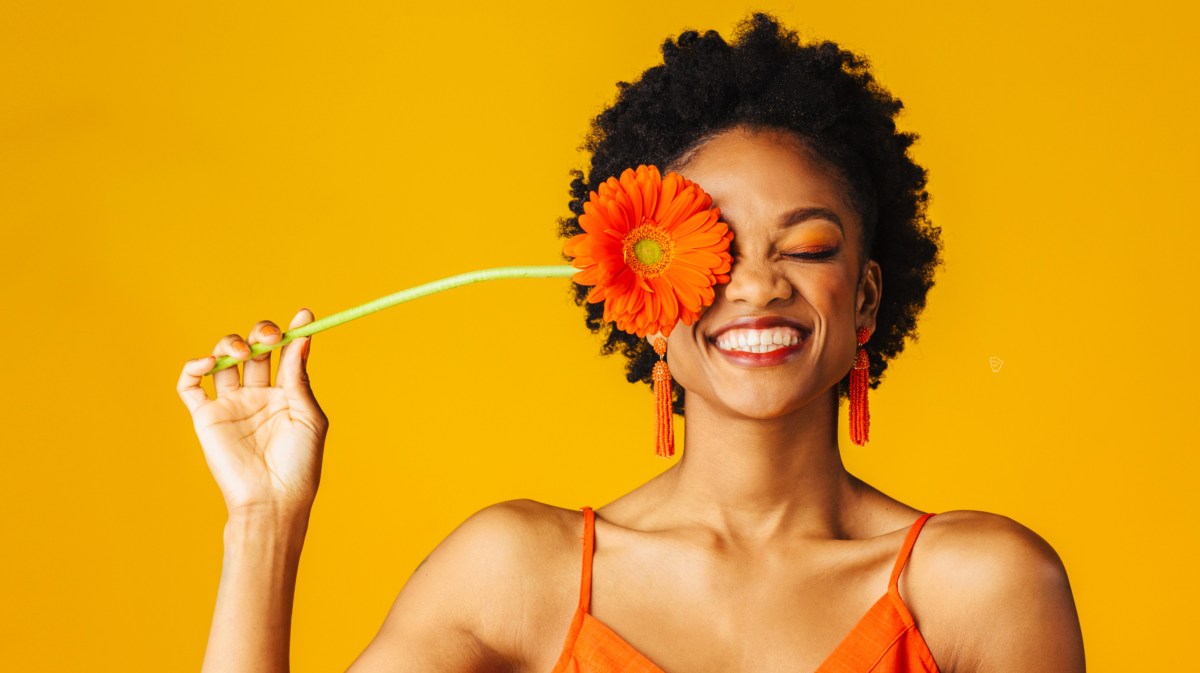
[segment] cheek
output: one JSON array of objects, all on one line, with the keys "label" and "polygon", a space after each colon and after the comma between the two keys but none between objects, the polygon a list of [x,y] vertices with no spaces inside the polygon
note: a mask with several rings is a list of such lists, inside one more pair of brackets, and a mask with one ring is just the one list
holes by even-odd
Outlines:
[{"label": "cheek", "polygon": [[795,290],[805,301],[827,317],[841,313],[844,307],[852,307],[857,293],[856,278],[852,270],[844,267],[832,265],[818,270],[813,270],[802,277],[795,278],[794,285]]},{"label": "cheek", "polygon": [[676,328],[668,339],[668,345],[666,359],[673,379],[681,385],[688,387],[698,379],[698,372],[703,354],[702,349],[706,346],[699,340],[703,337],[694,334],[690,328],[681,325]]}]

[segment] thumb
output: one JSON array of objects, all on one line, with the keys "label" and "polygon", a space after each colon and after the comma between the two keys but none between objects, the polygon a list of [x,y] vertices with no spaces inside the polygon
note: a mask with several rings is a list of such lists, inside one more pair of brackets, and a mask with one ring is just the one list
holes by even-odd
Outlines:
[{"label": "thumb", "polygon": [[280,365],[280,374],[278,378],[284,388],[289,389],[298,387],[302,389],[309,388],[309,380],[307,370],[307,352],[311,336],[297,339],[290,343],[291,348],[283,354]]},{"label": "thumb", "polygon": [[[310,347],[311,335],[290,341],[282,350],[277,377],[277,384],[286,391],[289,401],[294,404],[304,398],[311,399],[312,393],[306,367],[307,354]],[[300,310],[290,323],[289,329],[293,329],[312,322],[315,316],[306,308]]]},{"label": "thumb", "polygon": [[296,346],[284,355],[280,367],[281,373],[280,380],[290,407],[303,413],[310,414],[314,417],[320,417],[322,413],[313,393],[309,376],[306,367],[311,336],[298,339],[290,344]]}]

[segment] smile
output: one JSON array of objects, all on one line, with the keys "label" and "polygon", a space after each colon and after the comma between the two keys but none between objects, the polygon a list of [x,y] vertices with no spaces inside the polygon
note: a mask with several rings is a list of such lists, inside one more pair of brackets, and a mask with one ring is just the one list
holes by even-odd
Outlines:
[{"label": "smile", "polygon": [[779,327],[767,329],[735,329],[727,330],[714,340],[720,350],[733,352],[750,353],[765,353],[784,349],[799,344],[806,336],[796,329],[788,327]]},{"label": "smile", "polygon": [[791,327],[775,327],[767,329],[728,329],[712,340],[720,354],[732,364],[742,367],[769,367],[784,364],[800,353],[808,342],[809,334]]}]

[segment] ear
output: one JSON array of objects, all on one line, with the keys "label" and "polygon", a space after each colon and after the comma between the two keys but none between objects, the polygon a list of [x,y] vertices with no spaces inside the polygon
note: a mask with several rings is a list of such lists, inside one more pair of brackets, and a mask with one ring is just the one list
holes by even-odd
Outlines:
[{"label": "ear", "polygon": [[881,302],[882,292],[882,271],[880,265],[873,259],[869,259],[862,269],[856,294],[855,323],[859,328],[866,327],[874,334],[876,323],[876,316]]}]

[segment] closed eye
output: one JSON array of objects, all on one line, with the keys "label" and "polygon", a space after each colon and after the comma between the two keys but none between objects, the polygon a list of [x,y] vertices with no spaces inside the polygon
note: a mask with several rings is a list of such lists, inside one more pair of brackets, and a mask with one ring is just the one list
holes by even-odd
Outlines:
[{"label": "closed eye", "polygon": [[840,247],[835,247],[823,250],[811,252],[797,253],[783,253],[782,257],[803,260],[816,260],[830,258],[839,251]]}]

